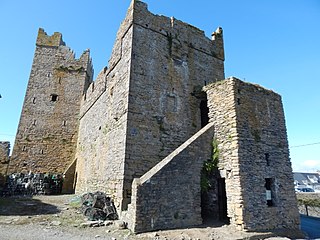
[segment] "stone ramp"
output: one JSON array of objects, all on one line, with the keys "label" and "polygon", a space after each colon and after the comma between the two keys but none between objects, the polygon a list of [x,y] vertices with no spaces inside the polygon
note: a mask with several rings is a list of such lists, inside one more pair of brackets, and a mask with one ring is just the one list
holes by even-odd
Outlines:
[{"label": "stone ramp", "polygon": [[128,222],[128,227],[135,232],[142,232],[163,229],[178,228],[202,224],[201,210],[200,174],[204,161],[211,157],[211,145],[214,127],[213,123],[209,123],[149,171],[140,178],[134,180],[132,190],[132,200],[125,217]]}]

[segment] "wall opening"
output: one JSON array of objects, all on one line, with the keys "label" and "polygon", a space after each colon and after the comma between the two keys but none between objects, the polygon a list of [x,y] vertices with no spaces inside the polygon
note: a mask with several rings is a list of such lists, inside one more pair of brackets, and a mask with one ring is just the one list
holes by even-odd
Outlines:
[{"label": "wall opening", "polygon": [[[227,215],[227,204],[226,187],[225,178],[221,178],[219,171],[215,169],[215,171],[206,176],[204,180],[203,175],[201,177],[201,215],[204,223],[209,224],[216,224],[217,221],[221,222],[221,224],[229,224],[229,219]],[[208,186],[203,189],[203,185]]]},{"label": "wall opening", "polygon": [[265,178],[266,197],[266,202],[268,207],[274,206],[274,202],[273,197],[274,199],[274,193],[273,189],[274,181],[272,178]]},{"label": "wall opening", "polygon": [[269,153],[265,153],[265,158],[267,167],[268,166],[270,166],[270,154]]},{"label": "wall opening", "polygon": [[201,120],[201,127],[202,127],[206,126],[209,122],[209,109],[207,105],[207,99],[203,100],[201,100],[200,104]]},{"label": "wall opening", "polygon": [[229,220],[227,212],[227,200],[226,189],[225,178],[218,178],[218,195],[219,213],[219,220],[226,223],[229,223]]},{"label": "wall opening", "polygon": [[58,100],[58,95],[56,94],[51,94],[51,101],[54,102]]}]

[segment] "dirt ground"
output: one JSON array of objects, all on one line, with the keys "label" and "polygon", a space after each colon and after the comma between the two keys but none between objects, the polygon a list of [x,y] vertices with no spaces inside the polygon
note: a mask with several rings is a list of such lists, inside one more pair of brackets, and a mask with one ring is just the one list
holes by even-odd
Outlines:
[{"label": "dirt ground", "polygon": [[80,240],[99,239],[118,240],[122,239],[135,240],[201,240],[232,239],[296,239],[299,237],[303,240],[303,236],[293,232],[246,232],[238,231],[231,226],[227,225],[223,225],[217,222],[213,222],[197,227],[192,228],[151,232],[137,235],[132,233],[127,229],[124,229],[121,221],[105,222],[104,226],[94,227],[89,225],[100,225],[103,223],[96,223],[88,222],[83,216],[79,210],[79,197],[75,195],[69,195],[49,196],[44,195],[40,196],[0,198],[0,240],[41,240],[45,239],[56,240]]}]

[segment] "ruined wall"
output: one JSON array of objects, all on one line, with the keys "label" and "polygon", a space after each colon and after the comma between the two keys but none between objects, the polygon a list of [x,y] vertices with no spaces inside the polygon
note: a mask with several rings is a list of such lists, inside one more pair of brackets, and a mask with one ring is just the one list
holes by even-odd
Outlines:
[{"label": "ruined wall", "polygon": [[35,53],[29,81],[19,124],[12,156],[10,163],[9,172],[48,172],[63,173],[74,159],[78,127],[78,121],[80,109],[80,100],[92,77],[92,69],[89,51],[85,51],[79,59],[75,59],[74,53],[69,48],[65,46],[60,33],[55,33],[51,36],[48,36],[43,29],[39,29]]},{"label": "ruined wall", "polygon": [[215,130],[214,139],[218,142],[219,156],[219,168],[221,177],[225,178],[227,201],[228,216],[232,224],[238,225],[243,223],[243,214],[241,209],[243,205],[242,188],[240,180],[240,169],[238,157],[238,137],[236,117],[236,103],[233,81],[221,81],[209,85],[203,88],[206,91],[208,99],[209,114],[210,122],[214,122]]},{"label": "ruined wall", "polygon": [[124,164],[127,129],[127,119],[130,71],[131,63],[132,25],[132,5],[128,11],[126,19],[121,24],[109,63],[109,67],[101,71],[95,82],[90,85],[84,97],[82,102],[77,150],[77,181],[76,192],[97,191],[95,190],[104,191],[115,199],[115,203],[118,210],[122,208]]},{"label": "ruined wall", "polygon": [[4,184],[5,180],[5,176],[7,172],[7,169],[9,160],[10,146],[10,142],[4,141],[0,141],[0,186],[2,186]]},{"label": "ruined wall", "polygon": [[212,85],[205,88],[209,99],[210,116],[215,125],[215,136],[219,143],[220,155],[219,168],[226,179],[226,183],[228,207],[228,215],[232,224],[236,224],[239,228],[253,230],[283,228],[299,229],[299,218],[296,199],[293,186],[293,178],[289,155],[286,130],[281,98],[278,94],[259,86],[243,82],[235,78],[231,78]]},{"label": "ruined wall", "polygon": [[128,210],[123,219],[128,222],[128,227],[134,232],[139,232],[152,231],[160,229],[166,229],[187,227],[202,224],[201,211],[200,172],[203,166],[203,162],[211,158],[211,143],[213,135],[213,122],[204,127],[149,171],[140,178],[136,178],[133,183],[132,192],[132,202],[129,206]]},{"label": "ruined wall", "polygon": [[[239,81],[235,81],[235,87],[237,94],[237,122],[239,138],[239,158],[243,197],[245,204],[243,211],[245,228],[252,229],[290,228],[297,229],[299,226],[299,218],[296,197],[294,190],[293,175],[290,160],[284,114],[281,97],[275,93],[258,86]],[[267,207],[266,194],[266,178],[271,179],[271,205]]]},{"label": "ruined wall", "polygon": [[206,37],[202,31],[188,24],[175,19],[156,15],[149,12],[145,3],[136,0],[134,4],[131,72],[130,79],[128,119],[126,147],[124,195],[125,204],[130,203],[130,196],[131,184],[134,177],[139,177],[173,151],[201,128],[200,100],[197,95],[198,91],[201,87],[224,77],[224,59],[222,33],[220,28],[214,33],[213,40]]}]

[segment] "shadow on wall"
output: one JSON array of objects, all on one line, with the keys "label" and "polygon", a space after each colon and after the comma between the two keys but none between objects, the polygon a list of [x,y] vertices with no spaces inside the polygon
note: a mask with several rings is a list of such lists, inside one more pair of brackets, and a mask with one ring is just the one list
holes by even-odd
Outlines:
[{"label": "shadow on wall", "polygon": [[5,183],[5,177],[1,172],[0,175],[0,192],[3,187],[4,187]]}]

